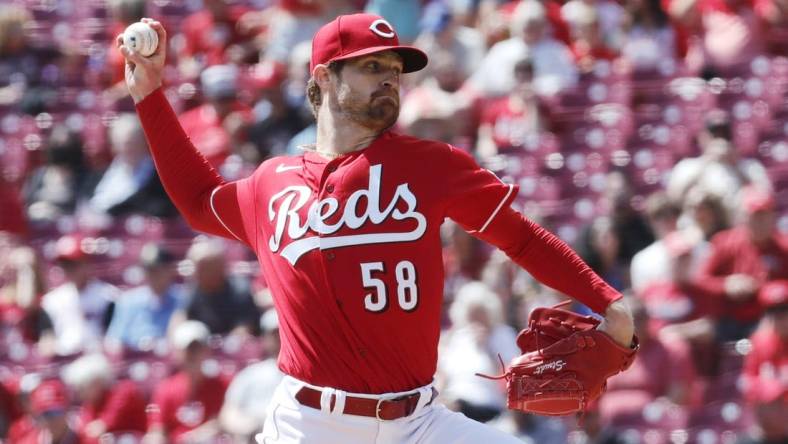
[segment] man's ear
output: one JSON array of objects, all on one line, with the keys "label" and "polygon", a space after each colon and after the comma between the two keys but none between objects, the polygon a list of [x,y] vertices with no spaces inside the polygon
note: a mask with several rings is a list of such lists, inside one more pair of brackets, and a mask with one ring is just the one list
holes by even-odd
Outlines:
[{"label": "man's ear", "polygon": [[327,65],[323,64],[319,64],[313,69],[312,76],[316,83],[321,89],[325,89],[330,83],[330,71]]}]

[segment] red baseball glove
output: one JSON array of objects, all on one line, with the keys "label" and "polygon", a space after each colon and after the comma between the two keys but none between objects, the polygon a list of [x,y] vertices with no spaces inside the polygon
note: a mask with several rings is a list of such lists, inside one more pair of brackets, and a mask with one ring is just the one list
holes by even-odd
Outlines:
[{"label": "red baseball glove", "polygon": [[590,316],[583,316],[561,309],[560,305],[552,308],[537,308],[531,314],[528,327],[517,336],[517,343],[524,354],[513,359],[507,371],[501,377],[507,380],[508,408],[544,415],[563,415],[585,410],[588,404],[600,396],[606,388],[606,382],[609,377],[627,369],[633,361],[638,347],[637,338],[633,339],[633,348],[622,347],[607,334],[595,329],[601,322]]}]

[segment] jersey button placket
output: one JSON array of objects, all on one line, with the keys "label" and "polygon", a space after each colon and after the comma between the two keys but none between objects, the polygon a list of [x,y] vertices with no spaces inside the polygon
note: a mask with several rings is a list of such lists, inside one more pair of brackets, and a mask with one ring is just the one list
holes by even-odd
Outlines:
[{"label": "jersey button placket", "polygon": [[334,185],[332,184],[328,184],[325,189],[327,193],[332,193],[334,190]]}]

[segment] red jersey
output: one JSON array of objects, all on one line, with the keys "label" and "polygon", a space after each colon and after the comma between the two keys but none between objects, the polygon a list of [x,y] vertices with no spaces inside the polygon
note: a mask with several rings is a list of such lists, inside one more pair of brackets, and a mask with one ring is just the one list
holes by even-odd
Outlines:
[{"label": "red jersey", "polygon": [[751,337],[752,348],[745,358],[743,372],[743,376],[747,386],[745,391],[748,397],[755,397],[754,385],[760,382],[788,387],[788,338],[781,338],[774,329],[772,325],[767,324],[755,331]]},{"label": "red jersey", "polygon": [[146,432],[146,415],[145,411],[146,403],[142,394],[134,382],[127,380],[116,382],[96,404],[86,404],[82,406],[79,418],[79,425],[78,430],[84,443],[99,443],[98,438],[88,438],[85,433],[85,427],[95,420],[102,420],[106,426],[106,432],[112,432],[137,431]]},{"label": "red jersey", "polygon": [[620,295],[591,271],[564,243],[512,210],[509,205],[517,193],[517,187],[503,183],[494,174],[479,167],[467,153],[444,143],[422,140],[386,131],[366,148],[330,160],[310,151],[299,157],[277,157],[264,162],[251,177],[227,184],[196,154],[159,89],[137,105],[162,181],[176,204],[194,228],[243,241],[256,252],[279,315],[282,344],[278,366],[285,373],[312,384],[361,393],[382,393],[408,390],[430,383],[436,370],[443,287],[440,226],[447,216],[475,235],[499,247],[542,282],[577,298],[599,312]]},{"label": "red jersey", "polygon": [[226,390],[229,382],[222,376],[204,378],[198,385],[193,385],[188,375],[182,371],[158,383],[153,395],[152,404],[149,408],[149,429],[155,427],[162,427],[166,435],[176,443],[181,442],[180,438],[183,434],[196,428],[209,420],[217,417],[222,407]]},{"label": "red jersey", "polygon": [[700,292],[699,296],[718,301],[718,306],[713,310],[721,316],[729,316],[741,321],[754,321],[761,317],[764,309],[759,303],[755,294],[743,301],[734,301],[726,297],[725,288],[725,279],[732,274],[744,274],[754,277],[761,285],[771,280],[788,279],[788,238],[778,233],[766,244],[758,246],[753,243],[747,228],[740,226],[719,233],[712,238],[710,254],[693,285],[693,290]]}]

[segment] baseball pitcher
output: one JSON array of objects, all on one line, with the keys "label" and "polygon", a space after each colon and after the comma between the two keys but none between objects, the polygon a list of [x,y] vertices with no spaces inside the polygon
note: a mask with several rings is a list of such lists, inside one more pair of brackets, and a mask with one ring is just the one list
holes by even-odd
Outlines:
[{"label": "baseball pitcher", "polygon": [[[180,212],[196,230],[240,241],[255,251],[279,315],[282,347],[277,363],[286,376],[277,390],[257,442],[338,444],[359,443],[514,443],[520,441],[438,405],[432,382],[436,367],[444,277],[439,227],[448,216],[469,232],[499,248],[541,282],[586,304],[603,318],[601,323],[564,315],[560,309],[544,309],[518,343],[526,354],[508,370],[510,407],[550,414],[579,410],[598,393],[606,377],[624,368],[634,351],[632,318],[619,293],[606,284],[562,241],[509,207],[519,190],[478,166],[470,155],[446,143],[413,138],[390,130],[399,116],[401,75],[424,68],[428,57],[416,48],[400,45],[394,28],[378,15],[357,14],[338,17],[320,29],[312,41],[311,74],[307,94],[317,120],[317,142],[299,157],[278,157],[267,160],[248,178],[226,183],[191,144],[161,88],[167,41],[165,29],[156,20],[144,19],[158,34],[159,46],[149,58],[132,51],[118,38],[117,44],[127,63],[125,79],[141,120],[161,179]],[[587,379],[594,376],[602,382],[592,387]]]}]

